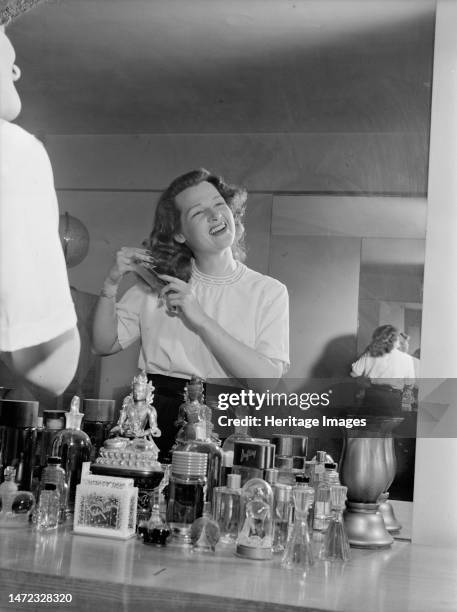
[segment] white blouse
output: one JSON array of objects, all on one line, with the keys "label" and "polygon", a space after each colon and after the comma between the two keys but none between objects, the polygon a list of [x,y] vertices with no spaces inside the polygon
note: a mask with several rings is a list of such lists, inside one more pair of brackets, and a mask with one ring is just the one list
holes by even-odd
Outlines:
[{"label": "white blouse", "polygon": [[412,384],[416,376],[414,364],[412,356],[395,348],[391,352],[378,357],[374,357],[365,352],[357,361],[352,364],[352,373],[356,376],[364,376],[368,377],[373,385],[380,384],[387,384],[397,389],[403,389],[405,384]]},{"label": "white blouse", "polygon": [[[289,364],[289,318],[288,295],[286,287],[277,280],[254,271],[238,262],[235,271],[225,276],[213,276],[201,273],[192,261],[191,287],[198,301],[208,316],[212,318],[231,336],[268,358],[282,362],[285,371]],[[190,378],[193,374],[206,379],[215,378],[231,377],[209,350],[198,334],[187,327],[180,317],[169,313],[165,305],[145,283],[136,283],[122,298],[117,305],[119,343],[125,348],[141,337],[141,346],[138,367],[148,372],[182,378]]]}]

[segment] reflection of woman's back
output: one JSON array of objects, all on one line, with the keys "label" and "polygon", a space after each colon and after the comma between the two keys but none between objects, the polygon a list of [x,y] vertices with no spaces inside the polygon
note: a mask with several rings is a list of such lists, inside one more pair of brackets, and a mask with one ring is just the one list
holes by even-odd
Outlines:
[{"label": "reflection of woman's back", "polygon": [[405,385],[409,386],[413,384],[415,377],[415,371],[412,357],[399,349],[400,345],[400,331],[392,325],[383,325],[374,330],[370,344],[360,358],[352,364],[351,377],[363,377],[370,380],[370,386],[366,389],[363,404],[370,412],[388,416],[400,412],[402,395]]}]

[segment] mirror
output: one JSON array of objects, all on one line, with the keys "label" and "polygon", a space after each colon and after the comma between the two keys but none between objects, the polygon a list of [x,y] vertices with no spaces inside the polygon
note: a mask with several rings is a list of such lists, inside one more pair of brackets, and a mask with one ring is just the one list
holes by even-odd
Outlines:
[{"label": "mirror", "polygon": [[411,239],[379,238],[379,239],[362,239],[359,296],[359,323],[357,341],[357,351],[359,355],[370,342],[372,332],[377,326],[389,323],[406,333],[409,338],[409,346],[407,352],[412,355],[420,355],[420,340],[422,312],[422,299],[423,271],[425,256],[425,239]]},{"label": "mirror", "polygon": [[[97,296],[115,251],[122,245],[138,245],[149,232],[156,197],[173,177],[198,165],[212,168],[231,180],[247,186],[250,193],[247,223],[248,265],[288,284],[291,301],[291,378],[347,376],[351,362],[364,346],[376,323],[394,317],[411,335],[413,348],[420,346],[420,281],[425,233],[428,145],[433,52],[435,2],[323,0],[292,3],[207,1],[201,0],[108,2],[83,0],[42,6],[9,28],[24,77],[19,85],[24,107],[19,123],[43,139],[52,161],[61,210],[75,216],[87,226],[91,239],[88,257],[69,272],[70,282],[82,294]],[[122,397],[136,367],[138,347],[101,361],[98,392],[101,397]],[[401,292],[414,274],[416,279],[408,292]]]}]

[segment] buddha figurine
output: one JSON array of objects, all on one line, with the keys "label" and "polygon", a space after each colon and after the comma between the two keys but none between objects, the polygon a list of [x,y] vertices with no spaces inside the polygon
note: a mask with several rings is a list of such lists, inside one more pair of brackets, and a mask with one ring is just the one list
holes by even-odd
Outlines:
[{"label": "buddha figurine", "polygon": [[213,432],[212,415],[211,409],[205,404],[204,399],[203,380],[196,376],[192,376],[185,388],[184,399],[184,403],[180,405],[178,416],[175,425],[180,428],[177,435],[176,439],[178,443],[193,440],[211,440],[219,445],[219,439],[217,434]]},{"label": "buddha figurine", "polygon": [[110,447],[121,446],[121,440],[118,438],[124,439],[126,444],[129,442],[128,446],[140,450],[144,450],[157,449],[152,437],[159,437],[161,432],[157,425],[157,412],[152,404],[154,396],[154,389],[152,382],[148,381],[146,374],[143,370],[138,376],[135,376],[132,382],[132,390],[130,394],[126,396],[123,402],[119,419],[116,426],[110,431],[110,439],[105,446]]},{"label": "buddha figurine", "polygon": [[[98,474],[119,475],[119,470],[128,470],[129,474],[137,472],[142,474],[141,478],[140,493],[138,505],[140,515],[149,517],[152,500],[152,493],[163,475],[163,471],[158,460],[159,449],[152,438],[161,436],[161,432],[157,425],[157,413],[153,405],[154,389],[152,383],[148,381],[146,373],[142,371],[139,375],[134,377],[131,387],[131,393],[125,397],[117,424],[112,429],[91,469],[95,469],[94,473]],[[153,474],[149,485],[145,486],[144,471]]]}]

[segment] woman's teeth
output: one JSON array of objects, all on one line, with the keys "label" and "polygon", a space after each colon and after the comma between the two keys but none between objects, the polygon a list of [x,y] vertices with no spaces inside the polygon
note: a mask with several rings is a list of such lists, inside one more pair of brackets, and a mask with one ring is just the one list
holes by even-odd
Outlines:
[{"label": "woman's teeth", "polygon": [[222,222],[212,227],[209,232],[211,236],[221,232],[225,230],[226,226],[226,222]]}]

